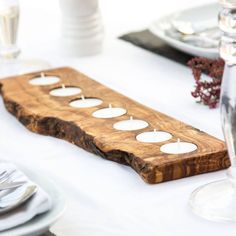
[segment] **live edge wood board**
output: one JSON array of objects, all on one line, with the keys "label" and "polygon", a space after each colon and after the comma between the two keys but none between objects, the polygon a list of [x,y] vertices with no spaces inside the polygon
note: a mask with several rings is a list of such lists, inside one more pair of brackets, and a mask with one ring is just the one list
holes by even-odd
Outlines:
[{"label": "live edge wood board", "polygon": [[[136,102],[116,92],[78,72],[70,68],[60,68],[51,70],[44,71],[45,75],[54,75],[59,76],[61,80],[57,84],[46,86],[32,86],[28,81],[35,77],[40,76],[40,72],[8,78],[0,81],[1,93],[7,110],[15,116],[24,125],[30,130],[40,134],[53,136],[62,139],[66,140],[88,151],[96,154],[106,159],[130,166],[148,183],[153,184],[222,169],[229,167],[230,163],[226,150],[225,143],[199,130],[179,121]],[[68,105],[70,101],[80,97],[80,95],[67,97],[54,97],[49,95],[49,91],[62,85],[69,86],[79,86],[82,90],[82,94],[86,97],[93,97],[102,99],[103,103],[97,107],[89,108],[74,108]],[[197,145],[198,149],[190,153],[173,155],[162,153],[160,148],[163,144],[176,141],[177,138]],[[142,132],[152,130],[155,128],[169,132],[173,135],[173,139],[160,143],[143,143],[136,140],[136,135]],[[113,128],[113,124],[118,121],[128,119],[129,115],[149,122],[149,127],[141,130],[133,131],[118,131]],[[116,107],[124,107],[128,112],[124,115],[116,118],[106,119],[99,119],[92,116],[93,111],[101,108],[108,107],[109,103]]]}]

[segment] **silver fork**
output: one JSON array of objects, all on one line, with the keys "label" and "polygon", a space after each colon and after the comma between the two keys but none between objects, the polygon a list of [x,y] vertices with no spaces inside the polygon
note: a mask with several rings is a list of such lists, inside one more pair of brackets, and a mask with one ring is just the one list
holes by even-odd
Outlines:
[{"label": "silver fork", "polygon": [[5,190],[12,189],[20,187],[28,182],[26,181],[14,181],[13,177],[12,179],[14,172],[15,174],[16,170],[14,170],[10,172],[5,171],[5,173],[0,176],[0,191]]},{"label": "silver fork", "polygon": [[25,187],[19,188],[12,192],[4,196],[0,199],[0,215],[9,211],[19,206],[24,203],[28,200],[36,193],[38,188],[37,187],[36,185],[26,185]]},{"label": "silver fork", "polygon": [[22,186],[23,185],[27,183],[27,181],[16,181],[18,182],[13,182],[0,184],[0,192],[4,190],[14,189]]},{"label": "silver fork", "polygon": [[5,175],[7,172],[8,171],[3,171],[2,173],[1,171],[0,178],[1,180],[1,177]]},{"label": "silver fork", "polygon": [[17,170],[12,170],[14,171],[6,172],[0,179],[0,184],[6,183],[7,181],[10,182],[12,176],[16,171]]}]

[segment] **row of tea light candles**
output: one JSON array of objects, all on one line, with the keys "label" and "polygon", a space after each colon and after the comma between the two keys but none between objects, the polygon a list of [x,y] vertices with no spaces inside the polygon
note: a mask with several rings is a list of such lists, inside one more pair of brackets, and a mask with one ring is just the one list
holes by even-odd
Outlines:
[{"label": "row of tea light candles", "polygon": [[[162,145],[160,149],[163,153],[174,154],[179,154],[188,153],[196,150],[197,146],[192,143],[180,141],[178,138],[177,142],[170,143]],[[158,131],[155,129],[152,131],[144,132],[136,136],[136,139],[141,142],[148,143],[154,143],[163,142],[171,139],[173,137],[170,133],[163,131]],[[116,122],[113,126],[115,130],[128,131],[132,131],[142,129],[148,127],[149,125],[146,121],[135,119],[131,116],[130,119]],[[95,111],[92,115],[97,118],[103,118],[107,119],[121,116],[127,113],[127,109],[117,107],[113,107],[110,103],[107,108],[103,108]],[[94,107],[100,105],[103,101],[97,98],[85,98],[82,94],[80,99],[75,99],[69,103],[71,107],[78,108],[85,108]],[[64,97],[76,95],[80,94],[82,92],[79,87],[75,87],[62,85],[60,88],[56,88],[50,91],[50,96],[60,97]],[[46,75],[41,72],[41,76],[33,78],[28,82],[32,85],[41,86],[45,86],[54,84],[59,82],[60,78],[56,76]]]}]

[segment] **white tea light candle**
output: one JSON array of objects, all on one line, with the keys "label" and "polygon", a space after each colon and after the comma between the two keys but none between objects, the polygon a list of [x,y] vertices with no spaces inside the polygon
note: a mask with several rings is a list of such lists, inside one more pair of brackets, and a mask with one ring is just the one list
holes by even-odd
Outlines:
[{"label": "white tea light candle", "polygon": [[136,139],[141,142],[150,143],[163,142],[168,140],[172,138],[172,135],[170,133],[162,131],[157,131],[155,128],[154,131],[146,132],[144,132],[136,136]]},{"label": "white tea light candle", "polygon": [[31,85],[44,86],[45,86],[57,83],[61,80],[60,79],[58,76],[46,75],[45,77],[44,73],[41,73],[41,75],[30,80],[29,82]]},{"label": "white tea light candle", "polygon": [[195,144],[187,142],[183,142],[178,139],[177,142],[165,144],[160,148],[161,152],[169,154],[182,154],[192,152],[196,150],[197,150],[197,146]]},{"label": "white tea light candle", "polygon": [[129,120],[126,120],[120,121],[114,124],[113,127],[118,130],[126,131],[130,131],[142,129],[148,127],[149,124],[145,121],[137,119],[133,119],[132,115]]},{"label": "white tea light candle", "polygon": [[62,87],[61,88],[57,88],[50,91],[50,95],[54,96],[63,97],[76,95],[80,93],[81,93],[81,89],[79,87],[75,87],[62,85]]},{"label": "white tea light candle", "polygon": [[126,109],[122,108],[112,107],[112,106],[110,103],[108,108],[103,108],[98,110],[94,112],[93,111],[93,116],[97,118],[111,118],[118,117],[123,115],[127,113]]},{"label": "white tea light candle", "polygon": [[101,99],[93,98],[85,98],[82,94],[81,99],[77,99],[72,101],[69,103],[71,107],[80,108],[87,108],[97,106],[101,104],[102,104],[103,101]]}]

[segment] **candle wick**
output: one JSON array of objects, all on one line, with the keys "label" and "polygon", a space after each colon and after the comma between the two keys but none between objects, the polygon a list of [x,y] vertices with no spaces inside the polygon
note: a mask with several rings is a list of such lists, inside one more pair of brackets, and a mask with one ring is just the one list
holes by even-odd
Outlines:
[{"label": "candle wick", "polygon": [[62,88],[65,89],[65,85],[63,84],[62,83]]},{"label": "candle wick", "polygon": [[81,95],[81,99],[84,100],[85,100],[85,99],[84,95]]},{"label": "candle wick", "polygon": [[180,150],[181,149],[180,140],[178,137],[177,142],[178,150]]},{"label": "candle wick", "polygon": [[109,108],[112,108],[112,104],[110,102],[109,104]]},{"label": "candle wick", "polygon": [[42,79],[43,78],[45,78],[45,76],[43,72],[41,74]]}]

